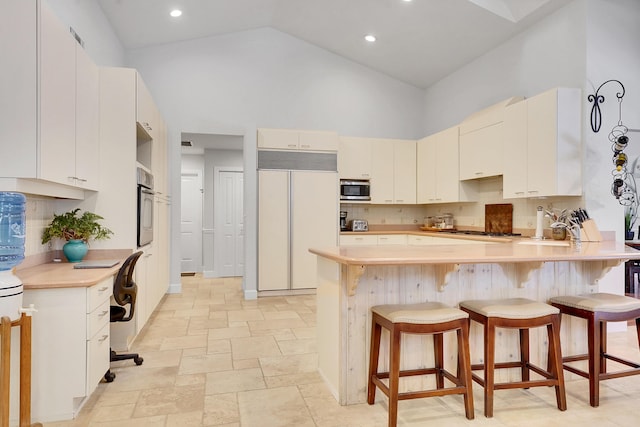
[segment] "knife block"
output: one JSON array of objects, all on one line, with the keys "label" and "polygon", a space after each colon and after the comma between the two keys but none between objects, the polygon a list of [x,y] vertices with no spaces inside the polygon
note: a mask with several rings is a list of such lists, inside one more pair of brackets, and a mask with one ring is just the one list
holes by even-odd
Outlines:
[{"label": "knife block", "polygon": [[592,219],[586,219],[581,225],[581,241],[599,242],[603,240],[600,232],[594,220]]}]

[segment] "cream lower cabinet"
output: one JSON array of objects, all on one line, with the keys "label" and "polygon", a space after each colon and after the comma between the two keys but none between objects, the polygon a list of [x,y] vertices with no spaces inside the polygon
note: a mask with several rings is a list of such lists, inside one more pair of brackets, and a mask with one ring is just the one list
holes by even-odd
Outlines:
[{"label": "cream lower cabinet", "polygon": [[504,171],[503,182],[504,198],[516,198],[558,196],[578,196],[582,194],[581,105],[581,89],[556,88],[507,107],[505,111],[505,140],[509,142],[504,148]]},{"label": "cream lower cabinet", "polygon": [[316,268],[317,257],[307,250],[312,247],[323,247],[336,246],[338,220],[337,177],[335,172],[292,171],[286,170],[259,170],[258,175],[259,185],[258,228],[258,291],[306,289],[315,288],[317,279]]},{"label": "cream lower cabinet", "polygon": [[114,279],[110,277],[90,287],[79,287],[25,290],[23,302],[25,306],[33,303],[38,312],[33,313],[32,326],[32,381],[31,420],[46,422],[75,418],[86,398],[90,396],[110,366],[110,323],[110,300]]},{"label": "cream lower cabinet", "polygon": [[372,139],[371,204],[416,204],[416,142],[411,140]]}]

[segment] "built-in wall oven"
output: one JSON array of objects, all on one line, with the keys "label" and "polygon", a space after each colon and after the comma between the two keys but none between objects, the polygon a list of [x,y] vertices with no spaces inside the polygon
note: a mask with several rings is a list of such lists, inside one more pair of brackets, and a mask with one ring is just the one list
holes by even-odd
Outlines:
[{"label": "built-in wall oven", "polygon": [[153,217],[154,203],[153,180],[152,174],[141,168],[137,168],[137,246],[141,247],[152,242],[153,238]]}]

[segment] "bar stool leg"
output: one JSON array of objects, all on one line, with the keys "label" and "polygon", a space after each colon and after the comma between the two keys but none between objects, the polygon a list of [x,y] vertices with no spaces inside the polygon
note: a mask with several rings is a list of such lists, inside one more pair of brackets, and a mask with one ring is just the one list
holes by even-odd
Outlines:
[{"label": "bar stool leg", "polygon": [[640,349],[640,318],[636,318],[638,319],[635,319],[637,335],[639,347]]},{"label": "bar stool leg", "polygon": [[[600,329],[600,354],[603,355],[607,352],[607,322],[597,321]],[[600,373],[606,373],[607,369],[606,365],[607,361],[606,357],[601,357],[600,362]]]},{"label": "bar stool leg", "polygon": [[495,376],[495,332],[496,332],[493,320],[489,317],[486,321],[484,329],[484,343],[485,347],[484,352],[485,359],[484,370],[484,409],[485,417],[489,418],[493,417],[493,408]]},{"label": "bar stool leg", "polygon": [[444,366],[443,333],[433,334],[434,355],[436,372],[436,378],[437,388],[440,389],[444,388],[444,377],[443,370]]},{"label": "bar stool leg", "polygon": [[373,375],[377,373],[378,368],[381,334],[381,325],[374,320],[371,333],[370,354],[368,384],[367,403],[371,405],[375,403],[376,387],[372,379]]},{"label": "bar stool leg", "polygon": [[470,349],[469,342],[469,322],[465,321],[462,326],[457,332],[458,346],[458,377],[462,379],[466,387],[466,392],[464,396],[465,414],[467,419],[474,419],[473,391],[472,386],[473,382],[471,374]]},{"label": "bar stool leg", "polygon": [[589,368],[589,380],[590,400],[590,404],[593,408],[599,406],[599,379],[601,362],[600,345],[601,340],[600,333],[601,330],[593,315],[587,321]]},{"label": "bar stool leg", "polygon": [[555,387],[557,404],[558,408],[562,411],[567,410],[566,394],[562,362],[560,338],[560,315],[557,315],[547,327],[549,347],[548,364],[549,370],[557,379],[558,383]]},{"label": "bar stool leg", "polygon": [[530,350],[529,329],[523,328],[519,329],[520,349],[521,376],[521,381],[529,381],[530,375],[528,367],[530,354]]},{"label": "bar stool leg", "polygon": [[401,333],[397,328],[393,327],[390,333],[389,368],[389,427],[396,427],[397,423],[398,403],[399,383],[400,361],[400,343]]}]

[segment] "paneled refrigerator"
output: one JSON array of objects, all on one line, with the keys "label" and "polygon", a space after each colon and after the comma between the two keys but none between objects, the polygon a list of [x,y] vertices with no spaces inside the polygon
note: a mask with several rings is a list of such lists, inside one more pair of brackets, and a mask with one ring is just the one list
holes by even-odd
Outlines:
[{"label": "paneled refrigerator", "polygon": [[336,153],[293,152],[263,150],[258,152],[258,291],[307,289],[316,287],[316,256],[308,252],[309,247],[324,247],[337,245],[338,221],[338,189]]}]

